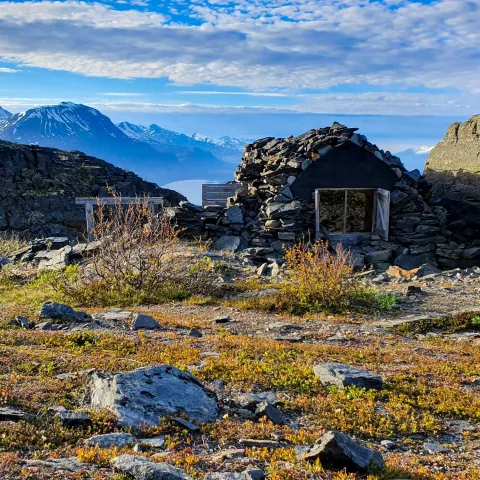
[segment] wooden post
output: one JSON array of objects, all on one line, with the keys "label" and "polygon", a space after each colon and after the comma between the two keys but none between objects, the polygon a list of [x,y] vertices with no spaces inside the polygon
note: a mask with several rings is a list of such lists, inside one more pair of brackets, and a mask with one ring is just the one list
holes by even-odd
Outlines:
[{"label": "wooden post", "polygon": [[320,230],[320,192],[319,190],[315,190],[315,211],[316,229],[316,233],[315,238],[317,239],[319,238]]},{"label": "wooden post", "polygon": [[347,221],[347,212],[348,206],[347,208],[348,198],[348,190],[345,190],[344,197],[344,214],[343,231],[344,235],[346,233]]},{"label": "wooden post", "polygon": [[87,236],[89,242],[93,241],[94,239],[94,228],[95,224],[93,208],[93,202],[86,202],[85,205],[86,214]]}]

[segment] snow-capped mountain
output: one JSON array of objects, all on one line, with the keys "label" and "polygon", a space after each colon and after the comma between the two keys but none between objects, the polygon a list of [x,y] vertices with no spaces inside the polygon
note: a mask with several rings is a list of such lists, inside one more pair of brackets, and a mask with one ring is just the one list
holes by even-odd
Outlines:
[{"label": "snow-capped mountain", "polygon": [[12,114],[6,110],[1,107],[0,108],[0,121],[4,120],[10,117]]},{"label": "snow-capped mountain", "polygon": [[154,146],[159,144],[164,145],[169,145],[177,147],[188,147],[195,148],[210,152],[218,158],[224,161],[237,164],[240,162],[243,152],[244,147],[252,141],[233,138],[227,136],[223,137],[216,141],[214,139],[196,133],[190,136],[165,129],[157,125],[153,124],[149,126],[135,125],[127,122],[123,122],[117,125],[124,133],[132,138],[146,142]]},{"label": "snow-capped mountain", "polygon": [[194,148],[182,148],[175,145],[147,142],[140,133],[134,134],[132,129],[128,134],[118,127],[106,116],[94,108],[69,102],[63,102],[58,105],[38,107],[21,113],[15,114],[0,122],[0,139],[19,143],[32,144],[69,150],[79,150],[91,155],[111,162],[123,168],[131,170],[149,180],[162,184],[180,180],[202,178],[207,171],[211,177],[224,181],[232,178],[232,171],[225,168],[225,163],[217,159],[212,153]]},{"label": "snow-capped mountain", "polygon": [[409,171],[417,169],[421,172],[423,172],[427,158],[430,152],[433,148],[433,146],[420,146],[422,147],[408,149],[394,154],[401,159],[405,166]]}]

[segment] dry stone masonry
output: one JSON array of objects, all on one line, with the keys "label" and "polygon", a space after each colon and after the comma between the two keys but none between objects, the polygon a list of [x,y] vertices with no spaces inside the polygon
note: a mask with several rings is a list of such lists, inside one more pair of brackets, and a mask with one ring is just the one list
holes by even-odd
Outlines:
[{"label": "dry stone masonry", "polygon": [[0,230],[15,230],[31,236],[46,237],[71,232],[82,232],[85,228],[85,212],[83,207],[75,205],[74,197],[98,197],[109,196],[112,189],[122,196],[148,196],[164,197],[166,201],[174,205],[186,198],[171,190],[163,189],[152,183],[146,182],[133,173],[116,167],[102,160],[89,156],[77,151],[64,151],[32,145],[28,146],[8,142],[0,141]]},{"label": "dry stone masonry", "polygon": [[[410,271],[426,264],[432,267],[449,268],[466,268],[480,264],[480,234],[468,224],[458,225],[459,218],[440,204],[432,201],[431,186],[418,171],[408,172],[399,158],[369,142],[366,137],[357,133],[355,128],[348,128],[335,122],[331,127],[313,129],[298,137],[278,138],[265,138],[247,146],[241,163],[238,167],[235,176],[242,186],[234,197],[229,198],[228,208],[221,210],[210,207],[204,210],[193,210],[192,206],[185,204],[172,209],[172,218],[187,229],[193,229],[197,235],[212,240],[218,249],[238,252],[264,270],[275,268],[277,263],[281,263],[284,249],[297,241],[315,239],[315,205],[312,193],[307,188],[312,185],[338,187],[338,172],[344,175],[349,186],[355,183],[356,177],[364,177],[365,181],[390,183],[390,235],[388,241],[375,233],[361,236],[354,245],[350,245],[356,266],[371,265],[379,269],[387,269],[391,264]],[[363,159],[362,155],[368,155],[367,170],[361,162],[355,163],[356,158]],[[322,176],[317,173],[324,165],[326,174]],[[344,164],[338,164],[340,158]]]}]

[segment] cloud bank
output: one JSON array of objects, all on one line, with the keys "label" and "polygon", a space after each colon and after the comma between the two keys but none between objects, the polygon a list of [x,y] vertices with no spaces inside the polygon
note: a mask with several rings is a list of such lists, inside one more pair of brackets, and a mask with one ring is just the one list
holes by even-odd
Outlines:
[{"label": "cloud bank", "polygon": [[[421,112],[426,114],[480,109],[480,83],[477,78],[480,55],[480,0],[438,0],[427,3],[405,0],[293,0],[286,5],[283,0],[243,0],[232,2],[213,0],[171,1],[163,12],[152,11],[146,2],[131,2],[119,10],[107,4],[66,1],[0,2],[0,60],[22,67],[35,67],[72,72],[82,75],[123,79],[140,78],[166,78],[174,84],[183,86],[212,85],[212,95],[221,87],[236,87],[257,96],[293,94],[310,90],[318,91],[342,85],[362,84],[372,87],[395,85],[396,93],[335,94],[329,93],[297,98],[298,109],[319,107],[324,112],[339,108],[372,113],[389,108],[392,114]],[[438,95],[409,93],[410,88],[442,89]]]}]

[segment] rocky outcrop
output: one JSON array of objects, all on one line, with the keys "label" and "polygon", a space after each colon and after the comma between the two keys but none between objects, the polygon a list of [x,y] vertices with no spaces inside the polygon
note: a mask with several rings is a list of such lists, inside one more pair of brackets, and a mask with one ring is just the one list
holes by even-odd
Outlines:
[{"label": "rocky outcrop", "polygon": [[444,138],[431,152],[427,160],[425,175],[435,187],[434,192],[440,196],[458,199],[464,199],[468,198],[480,200],[480,115],[476,115],[465,122],[452,124],[448,129]]},{"label": "rocky outcrop", "polygon": [[184,415],[192,422],[204,423],[213,422],[218,418],[218,407],[215,394],[207,389],[192,375],[167,365],[141,368],[131,372],[115,374],[105,374],[97,373],[92,377],[91,407],[110,409],[117,417],[120,425],[135,428],[141,425],[153,426],[158,425],[160,418],[168,416]]},{"label": "rocky outcrop", "polygon": [[155,183],[146,182],[133,173],[116,167],[109,163],[76,151],[65,151],[31,145],[30,146],[0,141],[0,230],[10,229],[19,231],[31,236],[49,236],[61,233],[79,233],[85,231],[85,214],[84,207],[75,205],[74,197],[87,197],[108,196],[114,191],[123,196],[141,196],[145,195],[163,197],[168,203],[175,205],[186,198],[176,192],[158,187]]}]

